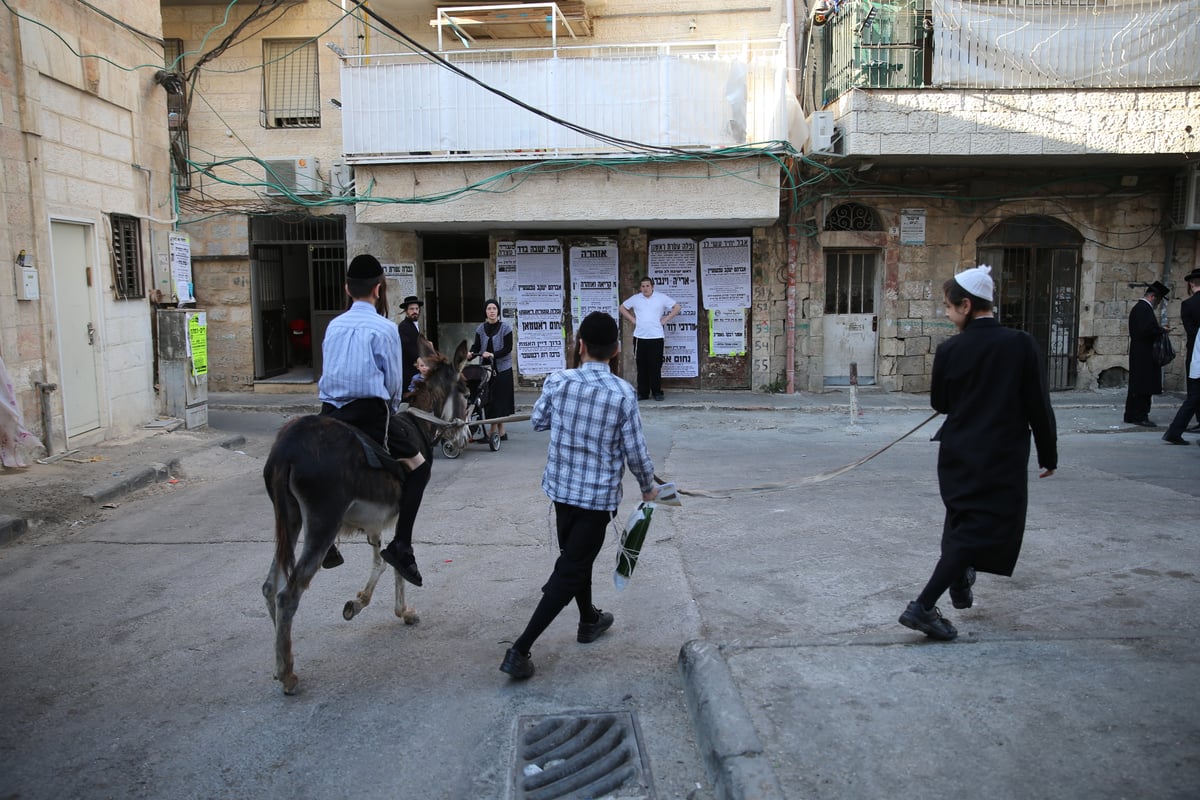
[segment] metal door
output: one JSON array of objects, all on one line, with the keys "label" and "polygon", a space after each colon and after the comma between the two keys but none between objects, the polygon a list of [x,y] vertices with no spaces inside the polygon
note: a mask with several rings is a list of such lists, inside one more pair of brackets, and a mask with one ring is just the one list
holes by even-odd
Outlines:
[{"label": "metal door", "polygon": [[858,384],[873,385],[876,381],[877,324],[876,309],[877,286],[876,251],[832,251],[826,253],[825,293],[826,297],[823,325],[824,385],[849,385],[852,363],[857,365]]},{"label": "metal door", "polygon": [[[308,249],[309,270],[312,304],[312,355],[315,378],[320,376],[323,362],[321,344],[330,321],[348,308],[349,300],[345,292],[346,259],[345,244],[330,244],[310,245]],[[389,299],[393,309],[398,299]]]},{"label": "metal door", "polygon": [[60,367],[65,427],[68,438],[100,427],[100,396],[98,363],[100,342],[95,310],[95,278],[89,255],[92,225],[51,222],[52,252],[56,310],[56,326],[60,352]]},{"label": "metal door", "polygon": [[275,246],[261,246],[254,247],[254,255],[251,261],[251,281],[252,311],[254,324],[255,378],[260,379],[282,374],[287,371],[287,329],[285,316],[282,248]]}]

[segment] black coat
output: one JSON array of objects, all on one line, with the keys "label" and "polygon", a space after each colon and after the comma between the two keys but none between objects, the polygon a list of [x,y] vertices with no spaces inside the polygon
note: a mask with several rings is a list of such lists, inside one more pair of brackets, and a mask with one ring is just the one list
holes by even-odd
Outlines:
[{"label": "black coat", "polygon": [[1192,296],[1181,303],[1181,321],[1186,333],[1186,363],[1185,376],[1191,365],[1191,358],[1200,322],[1200,292],[1196,292]]},{"label": "black coat", "polygon": [[940,344],[936,352],[932,376],[931,403],[934,409],[947,415],[939,435],[938,477],[946,512],[942,539],[942,554],[960,556],[979,571],[1011,576],[1021,548],[1027,507],[1030,430],[1036,443],[1039,466],[1048,469],[1057,469],[1056,425],[1047,390],[1043,367],[1034,340],[1026,333],[1003,327],[993,318],[982,318],[971,321],[962,332]]},{"label": "black coat", "polygon": [[417,372],[415,361],[420,355],[419,344],[420,334],[415,323],[406,317],[398,323],[399,334],[402,348],[402,373],[403,391],[407,391],[413,377]]},{"label": "black coat", "polygon": [[1153,355],[1153,345],[1162,330],[1157,318],[1155,310],[1147,301],[1139,300],[1130,312],[1128,325],[1130,341],[1129,348],[1129,392],[1133,394],[1152,395],[1162,394],[1162,369],[1155,362]]}]

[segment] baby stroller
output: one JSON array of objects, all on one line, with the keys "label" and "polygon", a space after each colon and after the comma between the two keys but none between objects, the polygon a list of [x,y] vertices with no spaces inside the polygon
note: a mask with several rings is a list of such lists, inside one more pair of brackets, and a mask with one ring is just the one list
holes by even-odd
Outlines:
[{"label": "baby stroller", "polygon": [[[497,373],[493,361],[489,359],[481,359],[479,363],[465,365],[462,370],[462,376],[468,388],[467,421],[467,443],[487,443],[491,451],[499,451],[501,442],[499,433],[488,435],[485,414],[485,407],[490,401],[490,384]],[[442,453],[448,458],[457,458],[462,449],[452,441],[442,440]]]}]

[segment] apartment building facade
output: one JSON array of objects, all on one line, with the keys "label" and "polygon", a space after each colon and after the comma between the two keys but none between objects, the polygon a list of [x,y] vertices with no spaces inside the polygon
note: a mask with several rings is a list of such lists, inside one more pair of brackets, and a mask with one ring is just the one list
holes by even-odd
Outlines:
[{"label": "apartment building facade", "polygon": [[174,221],[166,130],[166,91],[155,79],[163,64],[158,2],[100,0],[87,4],[9,0],[0,15],[0,224],[0,350],[25,427],[40,438],[51,454],[127,433],[154,418],[156,412],[151,263],[154,252],[167,252],[167,235]]}]

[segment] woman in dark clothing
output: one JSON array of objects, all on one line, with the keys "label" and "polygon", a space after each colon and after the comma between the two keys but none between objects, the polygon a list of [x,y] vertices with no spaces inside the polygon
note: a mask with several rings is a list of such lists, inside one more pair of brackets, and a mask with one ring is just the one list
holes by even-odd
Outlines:
[{"label": "woman in dark clothing", "polygon": [[[513,330],[510,324],[501,318],[501,310],[496,300],[488,299],[485,304],[486,321],[478,326],[469,358],[481,357],[486,360],[493,360],[497,373],[489,385],[490,396],[485,408],[485,414],[488,419],[512,415],[515,409],[513,373],[512,368]],[[503,441],[508,440],[502,423],[490,426],[489,436],[498,433]]]},{"label": "woman in dark clothing", "polygon": [[901,615],[900,623],[938,640],[952,640],[958,633],[949,620],[942,617],[935,603],[948,588],[954,608],[971,608],[975,570],[1011,576],[1021,548],[1028,498],[1028,465],[1032,430],[1042,478],[1051,476],[1057,467],[1056,426],[1036,345],[1029,334],[1000,326],[993,314],[993,282],[987,265],[961,272],[943,286],[947,316],[961,332],[937,347],[932,376],[931,405],[947,417],[939,433],[938,480],[946,509],[939,560],[926,587]]}]

